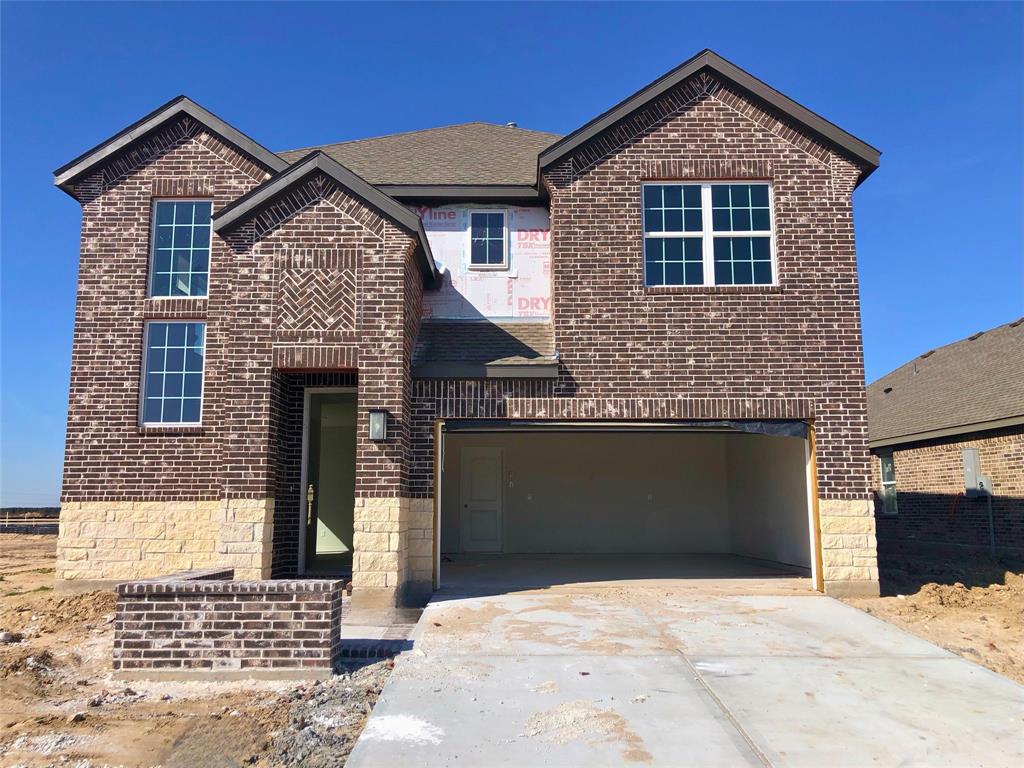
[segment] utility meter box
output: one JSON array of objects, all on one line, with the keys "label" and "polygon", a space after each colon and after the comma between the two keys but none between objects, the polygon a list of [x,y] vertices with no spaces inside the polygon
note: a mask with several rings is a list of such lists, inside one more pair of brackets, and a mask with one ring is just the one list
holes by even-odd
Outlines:
[{"label": "utility meter box", "polygon": [[968,448],[962,451],[965,490],[966,496],[977,496],[991,493],[991,479],[981,473],[980,458],[978,449]]}]

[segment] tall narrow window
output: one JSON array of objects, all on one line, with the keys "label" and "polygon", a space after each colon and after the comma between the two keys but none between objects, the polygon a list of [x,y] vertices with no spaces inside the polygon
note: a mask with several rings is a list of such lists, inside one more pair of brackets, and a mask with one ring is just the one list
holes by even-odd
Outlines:
[{"label": "tall narrow window", "polygon": [[898,513],[897,493],[894,462],[893,456],[890,454],[880,455],[880,466],[882,490],[882,497],[885,514],[894,515]]},{"label": "tall narrow window", "polygon": [[769,285],[774,281],[770,184],[693,183],[681,184],[650,183],[643,186],[644,263],[645,284],[650,286],[721,285]]},{"label": "tall narrow window", "polygon": [[142,422],[146,424],[200,424],[203,387],[205,347],[205,322],[151,322],[147,324],[143,393]]},{"label": "tall narrow window", "polygon": [[470,213],[471,243],[470,266],[478,268],[507,268],[507,248],[506,215],[504,211],[489,211],[474,211]]},{"label": "tall narrow window", "polygon": [[195,296],[206,296],[208,291],[212,203],[208,201],[159,200],[154,203],[153,246],[151,264],[150,295],[154,297]]}]

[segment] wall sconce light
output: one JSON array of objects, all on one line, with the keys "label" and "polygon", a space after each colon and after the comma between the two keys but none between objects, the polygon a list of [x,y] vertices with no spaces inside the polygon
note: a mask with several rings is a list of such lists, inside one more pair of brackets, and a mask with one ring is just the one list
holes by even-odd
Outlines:
[{"label": "wall sconce light", "polygon": [[382,442],[386,440],[387,436],[387,411],[383,409],[369,409],[369,439],[374,442]]}]

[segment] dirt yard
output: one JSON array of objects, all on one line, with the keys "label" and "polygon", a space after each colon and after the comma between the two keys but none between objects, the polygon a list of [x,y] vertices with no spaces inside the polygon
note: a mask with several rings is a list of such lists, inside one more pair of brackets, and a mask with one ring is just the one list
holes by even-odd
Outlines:
[{"label": "dirt yard", "polygon": [[114,593],[98,591],[69,595],[54,593],[53,582],[56,537],[0,533],[0,632],[11,633],[0,636],[0,767],[69,765],[78,768],[162,766],[166,768],[213,768],[341,765],[348,755],[392,668],[390,661],[345,668],[329,682],[310,684],[263,682],[207,683],[119,682],[112,679],[111,662]]},{"label": "dirt yard", "polygon": [[[56,537],[0,533],[0,633],[0,671],[0,766],[73,766],[77,768],[153,766],[192,768],[338,766],[348,755],[391,670],[391,662],[348,667],[327,684],[254,682],[226,683],[114,682],[110,665],[114,595],[108,591],[63,595],[52,590]],[[1024,571],[1017,562],[961,562],[886,558],[883,566],[883,598],[850,600],[852,604],[1024,684]]]},{"label": "dirt yard", "polygon": [[1024,566],[1018,559],[977,557],[973,559],[902,555],[896,556],[881,555],[880,562],[882,597],[871,599],[850,599],[849,603],[1020,683],[1024,683]]}]

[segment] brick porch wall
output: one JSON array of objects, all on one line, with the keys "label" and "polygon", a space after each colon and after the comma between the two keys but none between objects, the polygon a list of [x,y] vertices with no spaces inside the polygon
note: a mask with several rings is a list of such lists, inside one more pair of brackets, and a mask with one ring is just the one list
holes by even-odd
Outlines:
[{"label": "brick porch wall", "polygon": [[341,647],[342,582],[325,580],[276,581],[232,581],[232,569],[209,569],[119,585],[114,630],[113,669],[119,678],[224,679],[246,677],[283,678],[328,678]]}]

